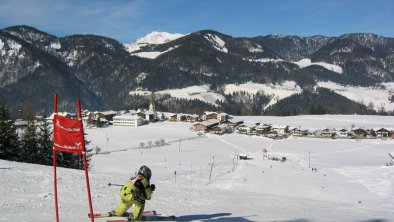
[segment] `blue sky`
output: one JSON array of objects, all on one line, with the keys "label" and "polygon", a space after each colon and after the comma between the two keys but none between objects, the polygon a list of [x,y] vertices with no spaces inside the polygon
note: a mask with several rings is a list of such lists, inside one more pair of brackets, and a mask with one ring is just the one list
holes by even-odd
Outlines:
[{"label": "blue sky", "polygon": [[251,37],[270,34],[279,34],[309,36],[315,35],[338,36],[347,33],[364,32],[373,33],[389,37],[394,37],[394,0],[388,0],[233,0],[33,0],[0,0],[0,28],[16,25],[29,25],[46,32],[60,37],[75,34],[92,34],[101,35],[113,38],[123,43],[129,43],[154,31],[162,31],[185,34],[205,29],[212,29],[236,37]]}]

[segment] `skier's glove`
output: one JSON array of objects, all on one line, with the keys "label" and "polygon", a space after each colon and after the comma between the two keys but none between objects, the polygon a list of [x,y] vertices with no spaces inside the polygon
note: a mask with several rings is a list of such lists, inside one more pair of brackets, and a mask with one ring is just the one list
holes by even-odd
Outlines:
[{"label": "skier's glove", "polygon": [[156,188],[154,184],[151,184],[150,187],[153,192]]}]

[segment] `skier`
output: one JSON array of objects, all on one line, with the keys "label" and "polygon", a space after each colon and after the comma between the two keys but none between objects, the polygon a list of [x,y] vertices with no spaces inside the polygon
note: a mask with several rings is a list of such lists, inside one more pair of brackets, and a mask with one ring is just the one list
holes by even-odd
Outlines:
[{"label": "skier", "polygon": [[130,215],[133,220],[143,220],[143,213],[145,205],[145,201],[151,199],[152,194],[155,189],[155,185],[150,183],[151,175],[152,175],[151,171],[147,166],[143,165],[138,171],[137,175],[130,177],[130,180],[126,182],[126,184],[121,188],[120,193],[121,202],[114,211],[110,212],[110,216],[129,216],[126,211],[134,204],[134,207],[132,215]]}]

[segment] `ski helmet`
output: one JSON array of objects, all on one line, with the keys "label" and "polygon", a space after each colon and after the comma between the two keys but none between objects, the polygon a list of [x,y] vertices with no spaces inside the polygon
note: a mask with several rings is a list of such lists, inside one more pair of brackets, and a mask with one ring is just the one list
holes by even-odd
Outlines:
[{"label": "ski helmet", "polygon": [[144,166],[141,166],[138,172],[138,174],[142,175],[149,180],[151,179],[151,175],[152,175],[151,171],[147,166],[143,165]]}]

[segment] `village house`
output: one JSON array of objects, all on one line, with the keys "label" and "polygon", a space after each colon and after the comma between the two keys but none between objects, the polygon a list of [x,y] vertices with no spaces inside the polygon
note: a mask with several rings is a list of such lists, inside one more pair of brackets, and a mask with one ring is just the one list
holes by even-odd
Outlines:
[{"label": "village house", "polygon": [[219,113],[215,112],[211,112],[205,111],[203,115],[202,114],[202,119],[203,121],[210,120],[217,120],[218,118]]},{"label": "village house", "polygon": [[211,128],[219,124],[220,123],[216,120],[208,120],[210,121],[197,122],[193,124],[193,126],[194,130],[199,131],[207,132],[207,131],[211,130]]},{"label": "village house", "polygon": [[141,118],[145,119],[146,117],[146,115],[144,111],[140,109],[138,109],[134,115],[136,115],[140,117]]},{"label": "village house", "polygon": [[236,131],[241,134],[247,134],[249,135],[254,134],[256,126],[256,124],[254,123],[243,123],[238,126]]},{"label": "village house", "polygon": [[313,135],[312,132],[307,129],[303,129],[305,130],[302,130],[301,135],[304,136],[312,136]]},{"label": "village house", "polygon": [[289,131],[292,136],[298,137],[302,136],[302,130],[300,128],[296,127],[291,127],[293,128],[289,128]]},{"label": "village house", "polygon": [[120,116],[118,115],[128,114],[132,115],[136,115],[141,111],[137,111],[132,109],[131,110],[127,110],[118,112],[117,115]]},{"label": "village house", "polygon": [[226,113],[222,113],[205,111],[203,115],[202,116],[202,120],[217,120],[221,122],[227,120],[229,117],[230,116]]},{"label": "village house", "polygon": [[220,124],[212,127],[212,132],[215,134],[221,135],[225,133],[227,133],[228,129],[228,126],[225,124]]},{"label": "village house", "polygon": [[150,122],[153,122],[158,121],[158,117],[156,112],[154,111],[146,111],[145,114],[145,119]]},{"label": "village house", "polygon": [[227,125],[229,129],[233,130],[234,129],[239,125],[245,122],[241,120],[227,120],[223,122],[223,123]]},{"label": "village house", "polygon": [[341,129],[336,132],[336,136],[340,138],[345,138],[349,137],[349,133],[347,129],[341,128],[343,129]]},{"label": "village house", "polygon": [[372,129],[368,129],[366,130],[367,134],[366,137],[369,138],[376,138],[376,136],[377,136],[375,131]]},{"label": "village house", "polygon": [[273,133],[284,135],[282,134],[287,134],[289,130],[289,126],[285,125],[273,125],[271,128],[271,132],[275,132]]},{"label": "village house", "polygon": [[218,117],[217,115],[217,120],[221,122],[225,121],[230,118],[229,117],[229,115],[227,113],[221,112],[223,113],[219,113]]},{"label": "village house", "polygon": [[136,115],[132,115],[132,114],[127,113],[120,116],[117,116],[113,117],[113,125],[116,126],[126,126],[137,127],[146,123],[146,120]]},{"label": "village house", "polygon": [[[100,119],[105,119],[105,120],[110,121],[112,121],[114,116],[116,116],[117,113],[116,112],[111,110],[111,111],[98,112],[94,112],[94,118],[96,121]],[[100,120],[102,121],[104,121],[102,120]]]},{"label": "village house", "polygon": [[181,113],[179,114],[174,114],[170,115],[169,120],[172,121],[179,121],[196,122],[200,120],[198,119],[200,119],[198,115],[194,114],[190,115],[192,114],[185,114]]},{"label": "village house", "polygon": [[195,122],[199,121],[199,115],[195,114],[191,114],[193,115],[186,115],[186,121],[189,122]]},{"label": "village house", "polygon": [[186,114],[180,113],[178,114],[177,115],[177,121],[186,121],[187,117],[186,119],[187,115]]},{"label": "village house", "polygon": [[169,120],[172,121],[177,121],[178,117],[177,114],[172,114],[171,116],[170,114]]},{"label": "village house", "polygon": [[255,131],[256,129],[256,133],[258,136],[262,135],[266,135],[270,133],[271,131],[271,127],[273,126],[266,124],[258,124],[260,125],[256,126]]},{"label": "village house", "polygon": [[333,132],[334,131],[328,128],[327,128],[323,130],[322,130],[320,134],[321,137],[325,137],[327,138],[335,136],[335,133]]},{"label": "village house", "polygon": [[365,138],[367,135],[367,131],[361,128],[360,128],[353,130],[354,137],[360,139]]},{"label": "village house", "polygon": [[374,130],[376,134],[376,137],[379,138],[384,138],[391,137],[391,131],[387,129],[383,128],[381,128],[377,130]]}]

